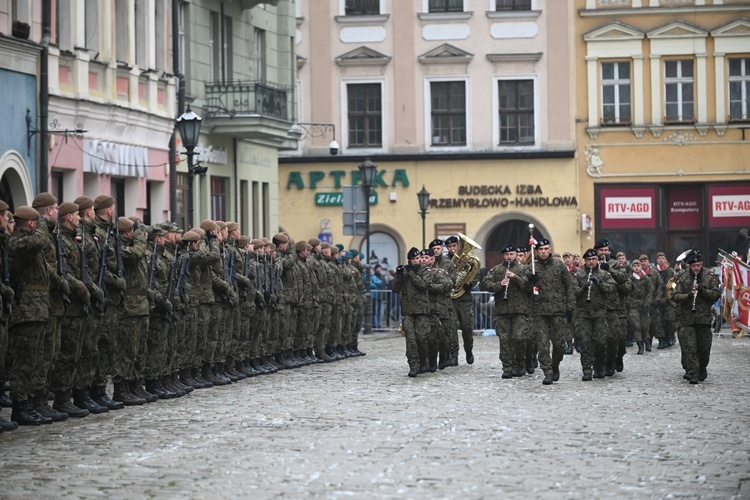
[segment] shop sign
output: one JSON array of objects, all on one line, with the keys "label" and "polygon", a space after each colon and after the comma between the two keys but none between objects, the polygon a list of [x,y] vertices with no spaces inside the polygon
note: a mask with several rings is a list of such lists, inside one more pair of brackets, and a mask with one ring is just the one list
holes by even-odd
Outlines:
[{"label": "shop sign", "polygon": [[652,228],[656,226],[655,207],[656,190],[652,188],[607,188],[600,191],[600,213],[601,227],[605,229],[616,228]]},{"label": "shop sign", "polygon": [[699,187],[670,187],[668,194],[668,225],[670,229],[700,229],[702,226],[702,189]]},{"label": "shop sign", "polygon": [[[351,185],[356,185],[360,184],[360,171],[354,170],[348,172],[344,170],[334,170],[329,172],[319,171],[311,171],[304,175],[299,171],[293,171],[289,172],[286,188],[289,189],[295,188],[300,190],[304,188],[317,189],[321,183],[321,187],[327,187],[337,189],[341,189],[347,180],[346,184]],[[397,169],[390,171],[383,169],[379,169],[376,173],[373,183],[373,189],[380,187],[395,187],[399,185],[403,187],[409,187],[409,181],[406,169]]]},{"label": "shop sign", "polygon": [[544,207],[577,207],[577,200],[575,196],[559,196],[553,197],[545,196],[540,185],[520,184],[516,185],[467,185],[459,186],[457,192],[458,197],[430,199],[430,208],[436,209],[475,208],[506,208],[510,207],[517,208]]},{"label": "shop sign", "polygon": [[147,177],[148,155],[148,147],[116,143],[94,139],[84,139],[83,171],[92,173],[128,177]]},{"label": "shop sign", "polygon": [[[315,193],[315,206],[343,206],[343,192],[328,192],[324,193]],[[369,205],[377,205],[378,201],[378,193],[374,191],[370,191]]]},{"label": "shop sign", "polygon": [[708,196],[710,204],[709,226],[744,226],[750,224],[750,185],[741,185],[739,186],[713,186],[708,188]]}]

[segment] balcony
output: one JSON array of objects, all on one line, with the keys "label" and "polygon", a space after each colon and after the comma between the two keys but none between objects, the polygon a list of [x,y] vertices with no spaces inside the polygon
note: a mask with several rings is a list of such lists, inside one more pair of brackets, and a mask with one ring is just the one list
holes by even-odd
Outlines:
[{"label": "balcony", "polygon": [[[204,126],[208,126],[211,133],[246,139],[250,139],[275,145],[292,140],[296,137],[288,133],[294,121],[289,112],[292,107],[293,93],[291,89],[259,81],[237,81],[233,82],[205,82],[205,103],[203,110],[206,121]],[[283,149],[296,147],[296,143],[284,145]]]}]

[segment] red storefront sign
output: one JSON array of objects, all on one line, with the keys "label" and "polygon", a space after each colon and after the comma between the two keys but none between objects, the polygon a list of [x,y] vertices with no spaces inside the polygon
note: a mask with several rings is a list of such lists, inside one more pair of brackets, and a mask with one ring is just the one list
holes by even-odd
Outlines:
[{"label": "red storefront sign", "polygon": [[668,223],[669,229],[700,229],[702,226],[702,214],[703,210],[702,195],[702,190],[700,186],[670,187],[668,193]]},{"label": "red storefront sign", "polygon": [[650,229],[656,227],[656,188],[606,188],[600,190],[600,204],[599,217],[601,229]]},{"label": "red storefront sign", "polygon": [[709,215],[709,226],[713,227],[740,226],[745,226],[750,225],[750,185],[739,185],[735,186],[712,186],[708,188],[708,198],[710,206]]}]

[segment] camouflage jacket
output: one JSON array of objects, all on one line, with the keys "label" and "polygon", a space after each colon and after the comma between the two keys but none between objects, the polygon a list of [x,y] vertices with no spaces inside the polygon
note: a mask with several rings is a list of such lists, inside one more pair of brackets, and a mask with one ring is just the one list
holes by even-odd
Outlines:
[{"label": "camouflage jacket", "polygon": [[[513,260],[508,268],[507,263],[500,264],[492,268],[483,281],[483,285],[486,290],[495,293],[494,306],[496,315],[529,314],[531,305],[531,285],[528,279],[528,273],[530,272],[527,267],[516,260]],[[501,284],[508,270],[515,275],[509,282],[507,288]]]},{"label": "camouflage jacket", "polygon": [[125,278],[127,285],[126,295],[122,311],[124,316],[147,316],[150,311],[147,295],[148,263],[146,259],[147,237],[145,229],[141,227],[134,231],[133,239],[122,237],[122,258]]},{"label": "camouflage jacket", "polygon": [[297,260],[296,252],[293,250],[288,250],[280,255],[282,270],[281,280],[283,285],[284,300],[286,304],[295,305],[300,303],[303,287],[302,278],[300,274],[300,269],[295,264]]},{"label": "camouflage jacket", "polygon": [[333,283],[334,279],[329,268],[325,262],[325,258],[322,254],[316,253],[312,253],[307,260],[307,264],[315,275],[317,280],[318,286],[316,293],[319,303],[333,303]]},{"label": "camouflage jacket", "polygon": [[532,314],[536,316],[561,316],[567,311],[575,311],[575,303],[574,284],[570,273],[564,263],[551,256],[545,260],[537,259],[535,263],[535,270],[540,279],[535,285],[539,290],[537,295],[532,294]]},{"label": "camouflage jacket", "polygon": [[650,305],[650,300],[653,296],[653,284],[651,280],[644,276],[641,276],[637,278],[631,274],[631,280],[633,284],[633,290],[626,300],[626,305],[628,310],[637,310],[641,311],[645,308],[647,312]]},{"label": "camouflage jacket", "polygon": [[616,290],[610,293],[610,299],[608,302],[608,310],[617,312],[623,315],[625,314],[626,298],[634,288],[630,278],[630,273],[628,268],[623,266],[615,259],[607,259],[606,263],[609,267],[608,271],[617,285]]},{"label": "camouflage jacket", "polygon": [[431,305],[431,313],[441,318],[449,318],[452,311],[452,302],[450,293],[453,287],[453,282],[449,273],[444,269],[436,267],[431,267],[429,274],[431,280],[430,283],[429,294]]},{"label": "camouflage jacket", "polygon": [[[609,272],[603,270],[598,266],[590,271],[585,265],[583,269],[577,271],[573,277],[576,290],[576,318],[602,318],[607,316],[608,306],[611,302],[611,295],[616,293],[617,284],[612,276]],[[592,283],[588,287],[589,277],[589,273],[591,273]]]},{"label": "camouflage jacket", "polygon": [[14,284],[15,290],[15,304],[10,321],[10,325],[28,322],[45,322],[49,319],[50,309],[50,282],[47,263],[45,259],[44,252],[48,245],[48,232],[44,220],[40,223],[32,234],[18,228],[10,238],[9,245],[10,282]]},{"label": "camouflage jacket", "polygon": [[[107,247],[106,256],[107,261],[104,272],[103,288],[107,299],[107,304],[111,306],[117,306],[121,304],[122,300],[119,289],[114,286],[115,279],[117,275],[116,239],[110,223],[96,216],[94,224],[95,228],[95,236],[98,241],[97,246],[99,250],[98,258],[100,266],[103,253],[103,248],[106,242]],[[106,237],[109,232],[109,238]]]},{"label": "camouflage jacket", "polygon": [[431,310],[429,294],[430,277],[427,268],[420,266],[416,266],[409,269],[404,268],[401,274],[397,273],[392,284],[392,290],[400,294],[401,308],[402,314],[430,314]]},{"label": "camouflage jacket", "polygon": [[68,280],[71,290],[69,298],[71,302],[68,306],[66,313],[66,317],[82,317],[88,315],[90,308],[90,293],[88,289],[81,280],[81,248],[79,242],[80,238],[77,234],[76,230],[63,227],[57,229],[61,231],[63,246],[63,252],[67,274],[64,278]]},{"label": "camouflage jacket", "polygon": [[[711,325],[713,318],[711,307],[721,297],[718,280],[710,269],[704,268],[697,276],[688,270],[677,275],[676,287],[670,299],[677,305],[677,321],[680,326],[695,325]],[[695,283],[697,283],[698,292],[695,296],[692,292]]]}]

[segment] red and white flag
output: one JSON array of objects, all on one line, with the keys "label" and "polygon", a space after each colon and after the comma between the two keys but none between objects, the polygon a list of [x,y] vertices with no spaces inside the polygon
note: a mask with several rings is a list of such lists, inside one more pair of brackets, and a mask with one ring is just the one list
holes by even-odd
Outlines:
[{"label": "red and white flag", "polygon": [[732,318],[737,326],[747,332],[750,332],[750,266],[735,256],[732,270],[734,285],[734,302],[732,305]]}]

